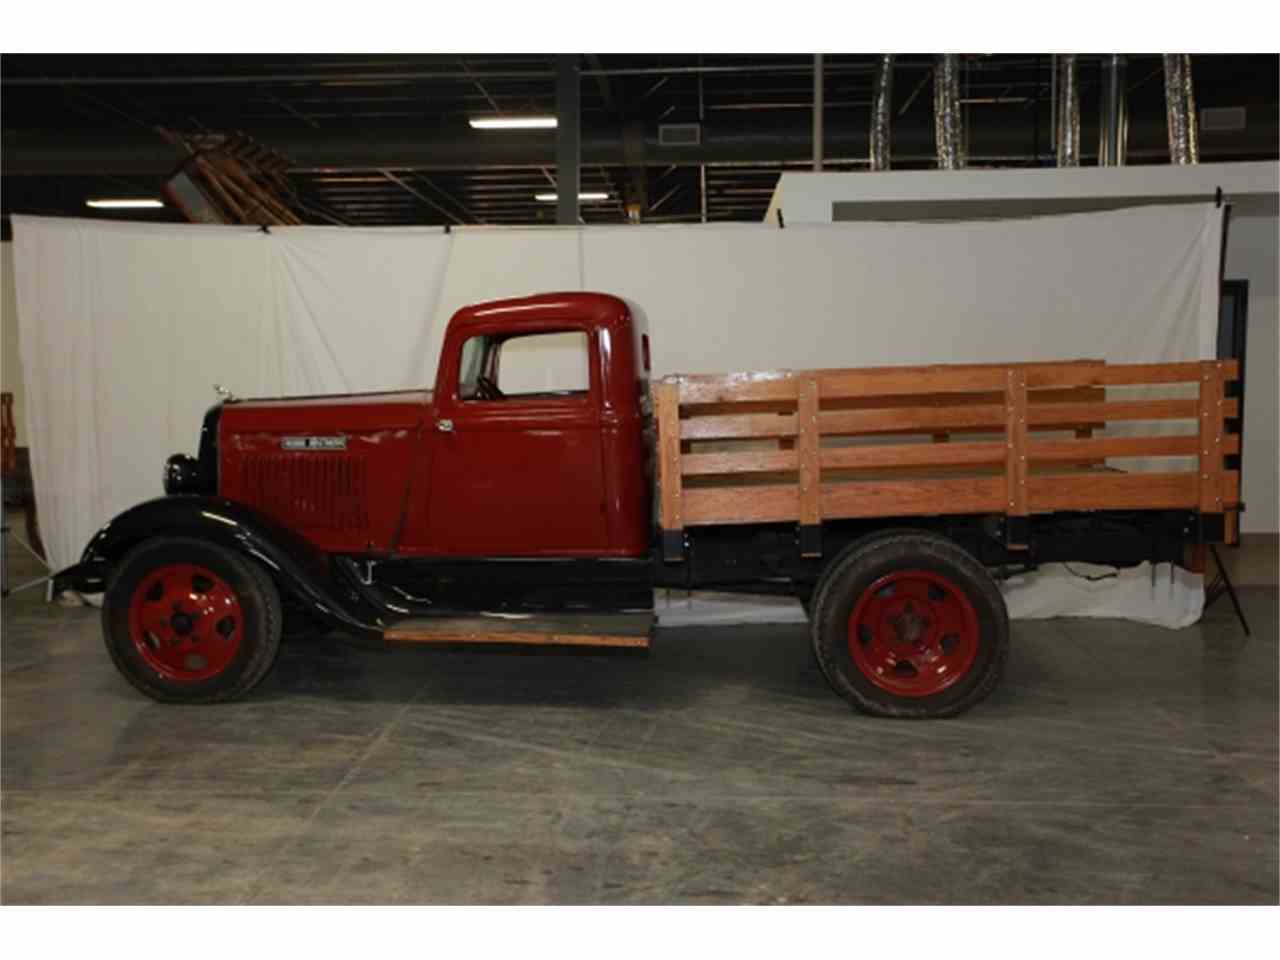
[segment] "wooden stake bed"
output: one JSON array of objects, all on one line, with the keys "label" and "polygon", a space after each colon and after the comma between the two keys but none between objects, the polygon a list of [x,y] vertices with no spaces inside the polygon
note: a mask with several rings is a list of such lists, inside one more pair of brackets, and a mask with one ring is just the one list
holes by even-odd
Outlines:
[{"label": "wooden stake bed", "polygon": [[652,612],[614,614],[553,614],[512,617],[502,616],[440,617],[404,620],[384,630],[384,639],[390,642],[484,644],[613,647],[644,649],[649,648],[654,619]]},{"label": "wooden stake bed", "polygon": [[[700,525],[790,521],[807,527],[835,519],[961,514],[1002,514],[1015,517],[1057,511],[1180,509],[1227,515],[1239,508],[1239,472],[1225,469],[1224,456],[1239,452],[1239,437],[1226,432],[1226,420],[1239,416],[1239,400],[1224,396],[1224,383],[1239,377],[1238,361],[1116,365],[1084,360],[1010,365],[956,365],[669,377],[654,385],[661,526],[667,532]],[[1110,461],[1128,458],[1148,459],[1141,470],[1128,472]]]}]

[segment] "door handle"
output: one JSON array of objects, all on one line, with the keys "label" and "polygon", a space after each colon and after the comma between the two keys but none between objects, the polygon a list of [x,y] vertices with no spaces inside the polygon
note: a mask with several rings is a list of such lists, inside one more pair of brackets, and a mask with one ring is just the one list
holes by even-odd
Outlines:
[{"label": "door handle", "polygon": [[444,433],[451,433],[454,429],[454,424],[452,420],[448,418],[437,420],[437,430]]}]

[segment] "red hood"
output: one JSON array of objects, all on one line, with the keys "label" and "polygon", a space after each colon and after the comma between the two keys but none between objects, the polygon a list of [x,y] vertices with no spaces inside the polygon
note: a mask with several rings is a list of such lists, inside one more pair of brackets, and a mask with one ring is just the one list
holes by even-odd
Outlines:
[{"label": "red hood", "polygon": [[247,432],[287,430],[308,433],[415,427],[424,420],[432,402],[432,390],[411,391],[235,401],[224,405],[221,424],[224,431]]}]

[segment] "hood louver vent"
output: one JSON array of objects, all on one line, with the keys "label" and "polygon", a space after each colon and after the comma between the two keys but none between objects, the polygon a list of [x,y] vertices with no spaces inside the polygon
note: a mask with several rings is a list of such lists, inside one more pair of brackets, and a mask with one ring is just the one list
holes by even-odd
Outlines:
[{"label": "hood louver vent", "polygon": [[242,489],[250,504],[289,527],[351,531],[365,531],[369,526],[367,507],[367,467],[364,457],[327,453],[247,455],[242,462]]}]

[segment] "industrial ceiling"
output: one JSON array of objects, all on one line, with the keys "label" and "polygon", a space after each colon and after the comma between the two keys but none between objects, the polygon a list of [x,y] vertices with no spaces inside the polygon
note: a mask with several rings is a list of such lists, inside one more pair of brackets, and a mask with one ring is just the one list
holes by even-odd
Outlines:
[{"label": "industrial ceiling", "polygon": [[[283,157],[291,185],[322,221],[359,225],[555,223],[556,204],[535,197],[555,190],[556,130],[475,130],[470,117],[557,113],[555,57],[475,54],[471,56],[6,55],[0,63],[2,208],[6,234],[10,212],[180,221],[177,209],[98,212],[84,206],[91,197],[153,197],[184,156],[161,131],[187,135],[243,132]],[[599,55],[581,56],[581,191],[607,196],[580,206],[584,223],[620,223],[637,218],[645,222],[761,220],[782,170],[811,168],[814,58],[794,55]],[[961,93],[970,166],[1046,166],[1054,163],[1051,135],[1051,57],[1044,55],[973,55],[962,58]],[[1280,57],[1273,55],[1205,55],[1191,58],[1198,108],[1232,108],[1200,128],[1202,162],[1280,157]],[[834,170],[867,169],[874,55],[827,55],[824,59],[825,168]],[[892,168],[934,167],[930,54],[897,56],[893,90]],[[1127,56],[1128,164],[1168,163],[1161,55]],[[1083,165],[1096,162],[1102,57],[1080,57]],[[697,143],[665,143],[661,125],[700,123]]]}]

